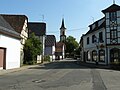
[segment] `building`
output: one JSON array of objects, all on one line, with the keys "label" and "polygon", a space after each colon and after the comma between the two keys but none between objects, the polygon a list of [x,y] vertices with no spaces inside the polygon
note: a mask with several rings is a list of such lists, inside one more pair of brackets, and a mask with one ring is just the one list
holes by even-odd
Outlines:
[{"label": "building", "polygon": [[99,20],[88,26],[90,27],[89,31],[86,34],[82,36],[81,40],[80,40],[83,45],[79,45],[81,46],[81,60],[87,62],[99,64],[104,64],[106,65],[116,63],[120,63],[120,6],[115,4],[114,4],[109,7],[103,10],[102,11],[105,16]]},{"label": "building", "polygon": [[66,30],[64,22],[64,19],[62,19],[62,23],[60,29],[60,42],[63,42],[63,44],[66,40],[66,31],[65,33]]},{"label": "building", "polygon": [[42,57],[43,56],[45,55],[45,44],[46,30],[46,23],[40,22],[29,22],[28,25],[29,30],[29,34],[32,33],[34,33],[36,37],[38,37],[39,38],[41,43],[42,43],[42,51],[43,49],[42,54],[43,55],[38,55],[37,59],[37,63],[41,63]]},{"label": "building", "polygon": [[24,54],[23,50],[26,39],[27,41],[28,35],[28,27],[27,26],[28,20],[27,16],[23,15],[17,15],[5,14],[1,14],[1,15],[6,21],[16,32],[20,34],[21,40],[20,56],[20,60],[21,66],[23,64]]},{"label": "building", "polygon": [[19,68],[20,66],[20,54],[21,42],[21,38],[19,33],[14,30],[14,28],[12,28],[10,24],[6,21],[2,15],[0,15],[0,69],[8,69]]},{"label": "building", "polygon": [[65,57],[65,44],[62,42],[57,42],[56,45],[55,52],[56,60],[64,59]]},{"label": "building", "polygon": [[46,35],[45,44],[45,55],[49,55],[50,57],[50,61],[56,60],[55,59],[55,49],[56,43],[56,39],[54,35]]}]

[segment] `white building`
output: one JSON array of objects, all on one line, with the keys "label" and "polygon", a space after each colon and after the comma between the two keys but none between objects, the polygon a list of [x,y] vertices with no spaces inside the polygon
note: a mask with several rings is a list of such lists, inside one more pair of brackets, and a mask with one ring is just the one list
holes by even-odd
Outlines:
[{"label": "white building", "polygon": [[0,15],[0,69],[8,69],[19,68],[20,66],[20,49],[21,45],[20,41],[21,37],[20,39],[20,34],[15,31],[4,18]]},{"label": "white building", "polygon": [[50,57],[50,61],[56,60],[55,59],[55,49],[56,43],[56,39],[54,35],[46,35],[45,44],[45,55],[49,55]]},{"label": "white building", "polygon": [[114,4],[109,7],[106,9],[101,11],[104,13],[105,17],[104,17],[101,19],[95,22],[89,26],[90,28],[90,29],[86,34],[82,36],[80,43],[81,43],[81,60],[86,61],[84,62],[96,63],[96,62],[100,64],[108,64],[119,63],[120,61],[120,6],[119,6],[115,4]]},{"label": "white building", "polygon": [[27,40],[28,36],[28,28],[27,23],[28,25],[28,20],[27,16],[23,15],[17,15],[5,14],[1,14],[1,15],[12,28],[18,33],[19,33],[20,38],[21,36],[21,41],[20,54],[20,60],[21,66],[23,64],[24,54],[23,48],[24,48],[25,41]]}]

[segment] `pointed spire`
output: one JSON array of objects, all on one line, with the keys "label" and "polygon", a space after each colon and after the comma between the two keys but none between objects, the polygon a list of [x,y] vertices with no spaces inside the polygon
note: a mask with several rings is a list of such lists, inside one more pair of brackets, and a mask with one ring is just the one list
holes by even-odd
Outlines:
[{"label": "pointed spire", "polygon": [[62,24],[60,29],[63,29],[61,28],[66,29],[64,23],[64,18],[62,18]]}]

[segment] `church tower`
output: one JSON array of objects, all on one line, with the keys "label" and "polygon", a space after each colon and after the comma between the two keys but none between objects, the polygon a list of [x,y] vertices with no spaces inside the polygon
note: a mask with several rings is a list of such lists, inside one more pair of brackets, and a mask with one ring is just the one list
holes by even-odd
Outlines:
[{"label": "church tower", "polygon": [[60,42],[63,42],[63,44],[66,40],[66,34],[65,33],[66,29],[64,23],[64,17],[62,20],[62,24],[60,28]]}]

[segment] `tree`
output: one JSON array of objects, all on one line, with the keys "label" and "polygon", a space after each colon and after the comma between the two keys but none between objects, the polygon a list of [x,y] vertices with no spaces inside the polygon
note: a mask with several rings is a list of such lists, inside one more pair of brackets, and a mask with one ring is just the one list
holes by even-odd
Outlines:
[{"label": "tree", "polygon": [[36,37],[34,33],[33,33],[29,35],[31,36],[26,40],[26,42],[24,46],[24,64],[35,64],[37,60],[37,55],[41,54],[42,50],[42,46],[39,38]]},{"label": "tree", "polygon": [[65,43],[66,47],[66,53],[70,54],[69,55],[69,56],[73,56],[74,55],[74,51],[78,48],[79,45],[75,38],[71,36],[70,36],[68,37],[67,38]]}]

